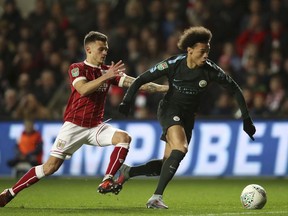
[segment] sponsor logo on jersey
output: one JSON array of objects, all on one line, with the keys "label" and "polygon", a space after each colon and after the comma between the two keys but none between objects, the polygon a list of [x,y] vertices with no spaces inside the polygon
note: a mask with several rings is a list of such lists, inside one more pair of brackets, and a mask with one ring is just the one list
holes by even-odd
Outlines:
[{"label": "sponsor logo on jersey", "polygon": [[158,70],[163,70],[167,68],[168,68],[168,64],[165,62],[163,62],[157,65],[157,67]]},{"label": "sponsor logo on jersey", "polygon": [[199,82],[199,86],[202,88],[206,86],[207,86],[207,81],[206,80],[202,80]]},{"label": "sponsor logo on jersey", "polygon": [[178,116],[174,116],[173,119],[175,121],[180,121],[180,117]]},{"label": "sponsor logo on jersey", "polygon": [[58,148],[56,149],[63,150],[66,144],[66,141],[59,139],[58,138],[56,146]]},{"label": "sponsor logo on jersey", "polygon": [[79,68],[73,68],[71,71],[72,77],[76,77],[79,76]]}]

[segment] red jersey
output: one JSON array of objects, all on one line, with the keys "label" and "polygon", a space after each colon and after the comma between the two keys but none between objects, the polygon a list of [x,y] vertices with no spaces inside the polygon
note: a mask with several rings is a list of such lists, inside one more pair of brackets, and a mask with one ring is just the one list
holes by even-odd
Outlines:
[{"label": "red jersey", "polygon": [[64,115],[64,121],[68,121],[82,127],[86,127],[90,128],[98,125],[103,122],[104,109],[106,98],[109,88],[111,84],[121,86],[119,83],[121,77],[117,77],[107,80],[94,92],[86,96],[81,96],[78,92],[74,87],[75,83],[80,80],[84,80],[91,81],[96,79],[101,76],[108,70],[109,66],[105,65],[98,67],[90,64],[86,61],[82,62],[74,63],[69,67],[69,75],[71,88],[71,92],[66,109]]}]

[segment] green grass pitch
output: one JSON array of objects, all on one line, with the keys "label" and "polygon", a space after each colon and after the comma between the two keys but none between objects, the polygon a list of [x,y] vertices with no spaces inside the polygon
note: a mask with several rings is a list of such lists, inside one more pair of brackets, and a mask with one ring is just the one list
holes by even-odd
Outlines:
[{"label": "green grass pitch", "polygon": [[[105,215],[109,216],[118,215],[134,215],[138,216],[143,215],[193,215],[210,216],[265,215],[288,215],[288,179],[260,178],[245,178],[241,179],[231,178],[204,179],[196,178],[182,178],[176,177],[171,181],[166,190],[164,196],[165,203],[169,206],[169,210],[151,209],[146,209],[145,204],[152,194],[158,181],[154,178],[135,178],[128,181],[119,195],[109,194],[103,195],[96,192],[97,187],[100,182],[100,178],[86,178],[50,177],[43,180],[23,191],[5,207],[0,209],[0,216],[40,216],[44,215],[55,216],[74,216],[79,215],[92,216]],[[267,192],[268,200],[265,207],[260,210],[246,210],[242,208],[239,197],[242,190],[246,185],[252,183],[259,184],[265,188]],[[0,189],[1,191],[15,182],[15,179],[2,179],[0,181]]]}]

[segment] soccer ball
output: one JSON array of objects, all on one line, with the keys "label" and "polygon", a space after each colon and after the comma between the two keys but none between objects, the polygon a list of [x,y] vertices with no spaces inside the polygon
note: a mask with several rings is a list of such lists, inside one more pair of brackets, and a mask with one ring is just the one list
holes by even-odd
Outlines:
[{"label": "soccer ball", "polygon": [[267,197],[265,189],[261,186],[256,184],[248,184],[243,190],[241,194],[240,199],[242,204],[245,209],[262,209],[265,205],[267,201]]}]

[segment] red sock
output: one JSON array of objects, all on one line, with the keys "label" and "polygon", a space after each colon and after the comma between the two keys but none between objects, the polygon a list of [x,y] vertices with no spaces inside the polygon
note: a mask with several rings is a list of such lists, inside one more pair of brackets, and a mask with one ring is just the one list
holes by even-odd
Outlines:
[{"label": "red sock", "polygon": [[15,195],[21,191],[22,190],[39,181],[38,177],[36,176],[35,167],[33,167],[12,187],[12,189],[15,194]]},{"label": "red sock", "polygon": [[105,175],[110,175],[114,176],[118,170],[121,166],[123,162],[124,162],[128,152],[128,149],[123,147],[120,147],[116,146],[111,154],[110,159],[110,161],[107,169]]}]

